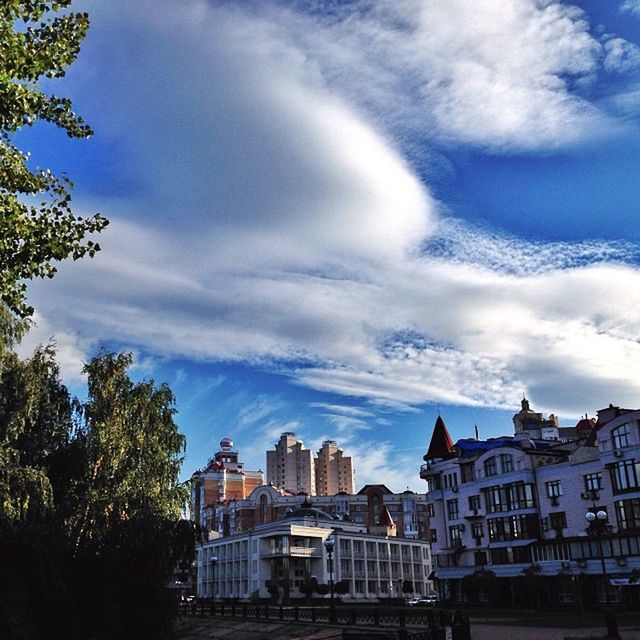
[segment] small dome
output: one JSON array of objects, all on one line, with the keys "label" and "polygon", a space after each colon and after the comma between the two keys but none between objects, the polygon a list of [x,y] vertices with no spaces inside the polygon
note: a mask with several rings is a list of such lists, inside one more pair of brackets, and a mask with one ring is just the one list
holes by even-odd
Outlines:
[{"label": "small dome", "polygon": [[335,520],[332,516],[318,508],[314,508],[310,500],[306,499],[299,508],[291,510],[285,514],[284,518],[312,518],[315,520]]},{"label": "small dome", "polygon": [[220,441],[220,448],[225,451],[230,451],[233,447],[233,442],[230,438],[226,437]]}]

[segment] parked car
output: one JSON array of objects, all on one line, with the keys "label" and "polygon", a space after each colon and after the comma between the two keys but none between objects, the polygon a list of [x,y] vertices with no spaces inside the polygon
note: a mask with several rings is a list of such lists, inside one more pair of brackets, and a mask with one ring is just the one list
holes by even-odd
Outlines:
[{"label": "parked car", "polygon": [[414,597],[406,600],[406,604],[410,606],[414,606],[419,604],[421,599],[422,598],[418,598]]},{"label": "parked car", "polygon": [[419,606],[435,606],[437,603],[437,597],[434,595],[430,595],[417,599],[420,601],[416,604]]}]

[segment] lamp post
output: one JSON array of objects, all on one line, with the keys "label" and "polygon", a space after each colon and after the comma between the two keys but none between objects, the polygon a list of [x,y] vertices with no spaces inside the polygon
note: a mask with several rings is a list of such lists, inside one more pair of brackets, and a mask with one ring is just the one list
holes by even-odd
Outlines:
[{"label": "lamp post", "polygon": [[597,510],[595,504],[590,512],[585,513],[585,518],[589,524],[587,530],[590,534],[596,537],[602,572],[604,583],[604,590],[606,609],[607,610],[605,618],[607,629],[607,637],[611,639],[620,639],[617,620],[614,614],[610,609],[609,584],[602,543],[602,538],[608,529],[608,517],[606,511],[602,510]]},{"label": "lamp post", "polygon": [[330,590],[330,596],[331,604],[333,607],[334,601],[334,594],[333,571],[333,554],[335,543],[332,538],[329,537],[325,540],[324,545],[328,555],[329,584]]},{"label": "lamp post", "polygon": [[210,559],[210,562],[212,570],[212,584],[211,595],[212,601],[215,601],[215,570],[216,564],[218,559],[216,555],[212,555]]}]

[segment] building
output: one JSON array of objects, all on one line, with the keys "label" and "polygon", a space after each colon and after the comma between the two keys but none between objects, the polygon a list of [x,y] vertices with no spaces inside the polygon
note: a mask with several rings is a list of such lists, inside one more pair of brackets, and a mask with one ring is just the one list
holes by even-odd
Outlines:
[{"label": "building", "polygon": [[[532,597],[556,603],[585,605],[621,599],[629,606],[640,606],[640,458],[640,410],[627,410],[612,406],[597,412],[597,420],[583,418],[574,427],[560,428],[556,417],[545,420],[541,414],[531,411],[525,398],[520,412],[514,416],[515,435],[485,440],[461,439],[454,444],[442,419],[438,417],[420,474],[427,483],[427,504],[436,584],[442,598],[456,601],[478,600],[504,606],[530,606]],[[596,531],[585,517],[588,512],[606,515],[606,525]],[[602,572],[601,547],[606,576]]]},{"label": "building", "polygon": [[243,462],[239,462],[238,452],[233,450],[233,441],[228,438],[223,438],[220,442],[220,449],[208,463],[205,469],[196,471],[191,477],[191,489],[192,519],[202,526],[211,529],[212,525],[211,517],[217,506],[227,500],[241,500],[251,494],[253,490],[265,482],[262,470],[254,471],[245,470]]},{"label": "building", "polygon": [[[324,584],[346,581],[348,588],[346,599],[371,599],[430,594],[433,587],[428,579],[431,569],[429,543],[422,541],[368,534],[364,524],[334,517],[315,507],[305,498],[301,505],[298,497],[298,504],[280,518],[255,526],[252,530],[210,540],[200,546],[197,553],[197,594],[201,597],[232,598],[273,598],[282,603],[305,598],[305,586],[314,581]],[[333,543],[331,563],[326,543],[328,539]]]},{"label": "building", "polygon": [[329,495],[333,495],[342,492],[350,494],[354,493],[354,475],[351,456],[344,456],[343,450],[339,448],[336,442],[332,440],[323,441],[322,447],[317,453],[315,461],[316,489],[316,494],[324,496]]},{"label": "building", "polygon": [[[342,518],[363,526],[370,532],[381,532],[380,527],[386,527],[390,518],[395,535],[402,538],[427,540],[429,530],[426,497],[408,490],[399,494],[394,493],[384,485],[364,485],[357,494],[340,493],[330,496],[315,496],[314,505],[334,517]],[[265,485],[257,488],[243,500],[234,499],[222,502],[208,515],[209,529],[219,536],[226,536],[252,530],[258,526],[278,520],[297,507],[305,495],[296,495],[271,485]]]},{"label": "building", "polygon": [[283,489],[291,493],[303,492],[309,495],[316,495],[316,482],[315,467],[312,452],[304,447],[303,442],[297,438],[294,432],[284,432],[275,446],[275,450],[267,451],[266,455],[267,465],[267,482]]}]

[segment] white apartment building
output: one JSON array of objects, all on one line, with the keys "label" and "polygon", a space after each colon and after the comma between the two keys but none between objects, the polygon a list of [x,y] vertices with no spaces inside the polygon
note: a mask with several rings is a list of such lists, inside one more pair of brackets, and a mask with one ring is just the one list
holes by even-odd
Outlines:
[{"label": "white apartment building", "polygon": [[[482,441],[466,439],[453,443],[441,418],[437,422],[420,474],[427,483],[427,504],[436,584],[442,598],[456,601],[489,598],[495,605],[525,605],[533,584],[537,596],[555,603],[592,603],[622,599],[630,606],[640,605],[640,444],[640,410],[626,410],[611,406],[598,412],[598,420],[584,418],[572,429],[561,429],[553,416],[548,420],[530,410],[525,399],[522,411],[514,417],[515,435]],[[607,514],[606,524],[597,535],[584,516],[590,511]],[[522,426],[522,415],[530,421],[527,432]],[[600,546],[604,557],[606,581],[602,569]],[[545,438],[530,438],[531,431]]]},{"label": "white apartment building", "polygon": [[275,450],[266,451],[267,473],[267,482],[292,493],[304,492],[309,495],[316,495],[316,485],[315,466],[312,452],[304,447],[303,442],[297,438],[294,432],[284,432],[275,446]]},{"label": "white apartment building", "polygon": [[[300,586],[314,578],[320,583],[328,585],[331,571],[334,583],[347,580],[350,592],[343,599],[361,600],[432,594],[430,548],[426,541],[367,534],[365,525],[335,518],[305,502],[281,519],[257,526],[251,531],[210,540],[199,547],[197,554],[197,593],[199,597],[232,598],[269,597],[268,583],[277,585],[279,603],[305,598]],[[331,568],[325,543],[329,538],[333,543]],[[406,583],[411,583],[412,592],[402,591]]]},{"label": "white apartment building", "polygon": [[339,448],[336,441],[328,440],[323,442],[322,447],[318,452],[315,460],[316,490],[317,495],[332,495],[342,492],[349,494],[354,493],[354,474],[351,457],[344,455],[343,450]]}]

